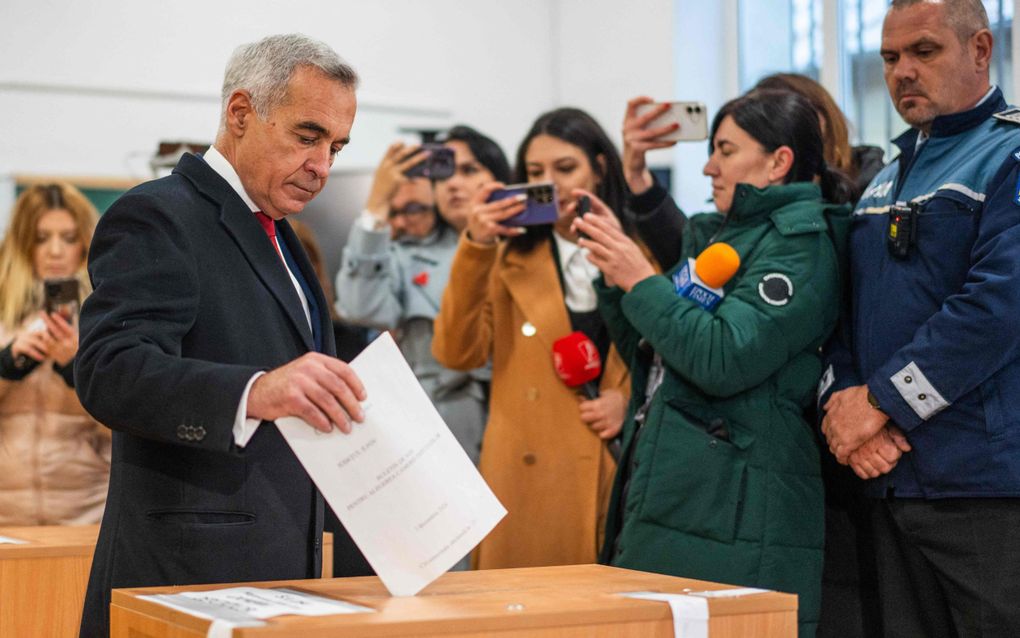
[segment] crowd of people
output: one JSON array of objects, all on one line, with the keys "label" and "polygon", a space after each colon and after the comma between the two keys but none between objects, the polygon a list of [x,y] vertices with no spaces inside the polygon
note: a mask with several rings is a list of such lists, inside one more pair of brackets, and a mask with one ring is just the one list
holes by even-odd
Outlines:
[{"label": "crowd of people", "polygon": [[[270,422],[284,415],[303,416],[314,428],[349,430],[365,393],[348,362],[374,331],[389,330],[435,406],[509,514],[458,569],[598,563],[798,594],[800,636],[1009,636],[1020,630],[1020,542],[1014,532],[1020,522],[1020,334],[1012,318],[1020,304],[1020,116],[988,80],[994,40],[978,0],[894,0],[885,16],[881,50],[890,98],[910,129],[894,141],[900,152],[885,166],[880,148],[850,146],[850,124],[823,87],[806,76],[776,73],[722,106],[711,121],[704,175],[711,180],[713,212],[686,215],[648,169],[647,153],[676,144],[663,138],[678,126],[658,124],[668,106],[640,96],[625,104],[621,152],[593,117],[574,107],[539,115],[518,146],[512,166],[496,141],[469,126],[454,126],[431,145],[393,143],[379,162],[364,210],[354,223],[333,282],[311,232],[290,220],[321,187],[352,126],[357,75],[326,46],[301,36],[275,36],[239,49],[228,66],[218,141],[204,157],[186,156],[173,176],[132,190],[102,217],[73,186],[38,184],[20,194],[0,251],[0,525],[98,523],[110,488],[81,634],[102,635],[110,587],[309,577],[317,573],[323,501]],[[562,383],[553,364],[554,343],[577,330],[591,340],[603,365],[588,394]],[[740,261],[711,307],[688,295],[684,284],[704,250],[724,244]],[[522,197],[492,197],[509,183],[554,183],[558,218],[528,227],[506,222],[527,208]],[[45,304],[46,281],[75,279],[83,313],[68,315]],[[371,572],[334,518],[337,576]],[[431,180],[412,171],[439,149],[449,149],[451,175]],[[238,307],[260,309],[255,318],[237,315]]]}]

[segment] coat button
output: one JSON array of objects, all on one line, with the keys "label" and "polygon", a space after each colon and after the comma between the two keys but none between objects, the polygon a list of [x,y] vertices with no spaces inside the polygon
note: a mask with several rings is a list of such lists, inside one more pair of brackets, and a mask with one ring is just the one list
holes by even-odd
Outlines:
[{"label": "coat button", "polygon": [[927,399],[927,395],[924,393],[922,393],[918,395],[918,399],[922,401],[924,401]]},{"label": "coat button", "polygon": [[536,401],[538,397],[539,393],[536,387],[530,387],[526,393],[526,397],[528,401]]},{"label": "coat button", "polygon": [[911,383],[913,380],[911,376],[908,375],[904,377],[904,382],[907,383]]},{"label": "coat button", "polygon": [[714,439],[713,439],[709,441],[709,446],[715,448],[713,447],[717,447],[718,442]]},{"label": "coat button", "polygon": [[523,455],[522,459],[525,465],[534,465],[536,462],[536,458],[534,454],[530,453],[527,453]]},{"label": "coat button", "polygon": [[528,337],[534,336],[537,332],[536,327],[530,322],[524,322],[521,327],[521,332],[523,336]]}]

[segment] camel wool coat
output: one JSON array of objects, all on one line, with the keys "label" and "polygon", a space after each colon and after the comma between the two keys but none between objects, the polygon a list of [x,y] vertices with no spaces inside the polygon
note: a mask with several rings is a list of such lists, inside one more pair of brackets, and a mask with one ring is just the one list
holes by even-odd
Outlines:
[{"label": "camel wool coat", "polygon": [[[478,569],[593,563],[601,546],[615,464],[604,442],[579,418],[579,393],[565,386],[554,371],[552,353],[553,342],[572,331],[549,238],[526,253],[509,249],[506,242],[491,246],[472,242],[462,234],[453,260],[449,281],[434,325],[433,354],[440,363],[452,369],[470,370],[492,360],[492,380],[489,418],[482,444],[480,472],[509,513],[479,546],[472,561]],[[618,389],[629,399],[629,376],[619,355],[612,349],[606,361],[600,389]]]}]

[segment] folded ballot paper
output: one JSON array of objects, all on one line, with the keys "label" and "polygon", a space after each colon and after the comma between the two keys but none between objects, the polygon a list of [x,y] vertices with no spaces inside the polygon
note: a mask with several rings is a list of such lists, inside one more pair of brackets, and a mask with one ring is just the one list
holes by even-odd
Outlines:
[{"label": "folded ballot paper", "polygon": [[382,334],[351,363],[365,387],[368,399],[363,403],[365,422],[353,425],[352,434],[320,432],[298,418],[281,418],[275,423],[323,495],[391,594],[398,596],[414,595],[450,568],[474,548],[507,514],[436,410],[388,333]]}]

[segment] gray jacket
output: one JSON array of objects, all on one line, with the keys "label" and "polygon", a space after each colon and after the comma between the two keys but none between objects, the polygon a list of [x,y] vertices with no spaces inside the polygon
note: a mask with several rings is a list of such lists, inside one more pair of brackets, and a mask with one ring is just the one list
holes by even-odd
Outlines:
[{"label": "gray jacket", "polygon": [[440,365],[432,355],[433,319],[437,315],[458,239],[456,231],[443,225],[423,239],[389,240],[389,229],[367,230],[359,223],[354,223],[341,259],[341,268],[336,278],[337,312],[347,321],[381,330],[394,330],[397,341],[410,366],[442,416],[471,458],[477,463],[482,434],[487,418],[488,383],[491,377],[489,366],[465,372],[448,369]]}]

